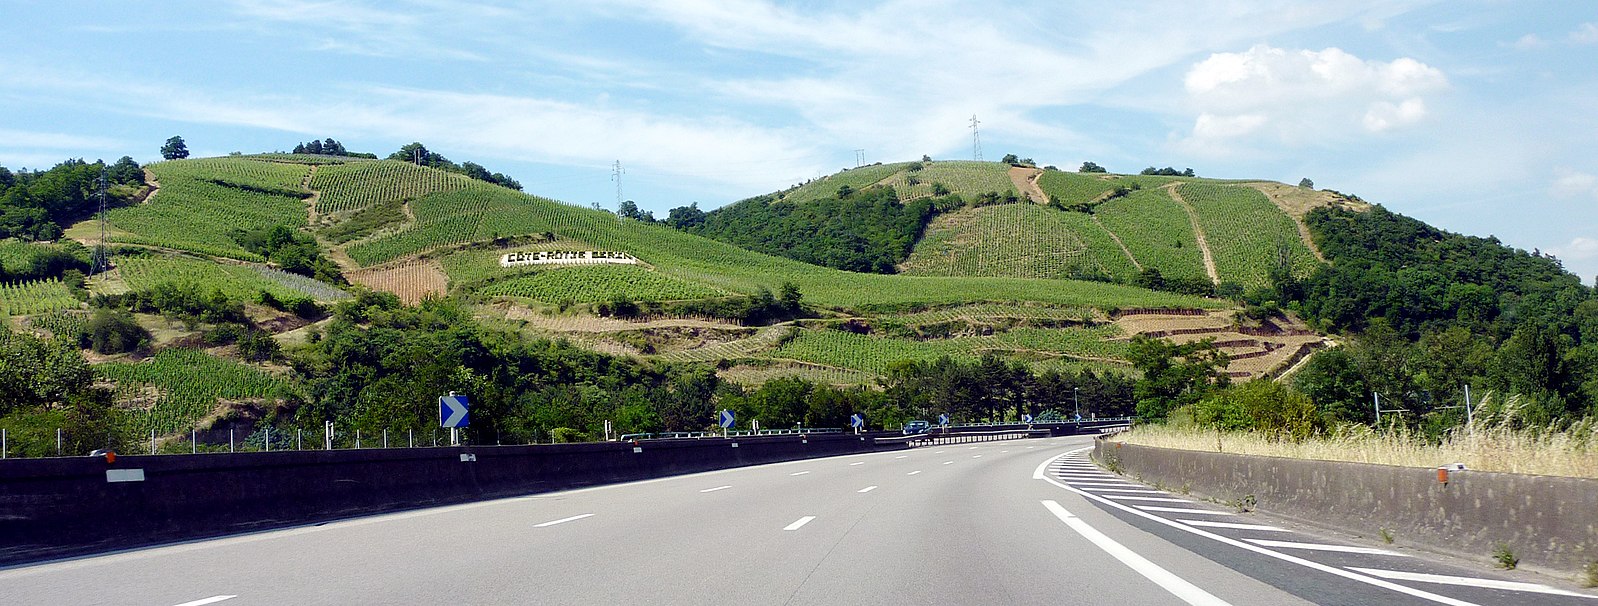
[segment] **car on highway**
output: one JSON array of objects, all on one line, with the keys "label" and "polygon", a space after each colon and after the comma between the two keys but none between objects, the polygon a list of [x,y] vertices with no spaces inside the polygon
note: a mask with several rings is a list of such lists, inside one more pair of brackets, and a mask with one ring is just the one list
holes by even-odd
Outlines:
[{"label": "car on highway", "polygon": [[931,426],[929,422],[922,420],[912,420],[905,424],[902,431],[904,435],[913,435],[926,433],[930,430]]}]

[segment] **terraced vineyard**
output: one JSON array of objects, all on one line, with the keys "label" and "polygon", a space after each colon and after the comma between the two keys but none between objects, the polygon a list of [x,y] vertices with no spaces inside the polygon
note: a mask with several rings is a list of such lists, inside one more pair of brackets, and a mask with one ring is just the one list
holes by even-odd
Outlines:
[{"label": "terraced vineyard", "polygon": [[896,361],[908,360],[929,361],[945,356],[962,359],[975,359],[985,352],[1000,353],[1035,359],[1070,358],[1107,360],[1125,358],[1125,341],[1109,340],[1122,334],[1117,326],[1107,325],[1093,328],[1067,329],[1016,329],[989,336],[926,340],[916,340],[869,335],[830,329],[802,331],[768,356],[777,359],[788,359],[879,374],[886,372],[888,365]]},{"label": "terraced vineyard", "polygon": [[1268,285],[1268,272],[1280,255],[1287,254],[1295,275],[1305,276],[1314,271],[1317,261],[1298,236],[1296,224],[1261,192],[1250,187],[1199,182],[1181,184],[1179,193],[1198,213],[1200,226],[1204,229],[1218,272],[1223,280],[1233,281],[1248,287]]},{"label": "terraced vineyard", "polygon": [[1113,176],[1099,174],[1087,174],[1058,171],[1044,171],[1038,179],[1037,184],[1048,195],[1066,205],[1078,204],[1091,201],[1120,187],[1130,187],[1130,185]]},{"label": "terraced vineyard", "polygon": [[79,302],[72,294],[69,288],[60,279],[51,279],[12,283],[0,283],[0,315],[23,315],[40,314],[79,307]]},{"label": "terraced vineyard", "polygon": [[642,267],[627,265],[597,265],[547,269],[495,282],[482,289],[480,293],[491,296],[512,296],[529,298],[550,303],[564,302],[581,303],[607,302],[617,297],[643,301],[665,301],[703,299],[731,294],[724,291],[663,275]]},{"label": "terraced vineyard", "polygon": [[925,168],[919,171],[899,173],[889,182],[896,190],[900,199],[905,201],[934,195],[934,184],[942,184],[952,192],[968,198],[991,192],[1003,193],[1015,191],[1015,186],[1008,175],[1009,164],[969,161],[940,161],[925,164]]},{"label": "terraced vineyard", "polygon": [[197,285],[203,290],[217,289],[232,297],[253,301],[262,290],[269,292],[279,299],[288,300],[310,297],[323,301],[335,301],[350,298],[348,293],[334,286],[306,277],[263,266],[223,264],[190,257],[168,256],[127,257],[118,261],[118,268],[124,282],[133,290],[147,290],[164,283]]},{"label": "terraced vineyard", "polygon": [[1144,189],[1099,205],[1093,213],[1106,228],[1117,234],[1133,255],[1146,268],[1157,268],[1165,278],[1208,279],[1203,266],[1203,258],[1187,215],[1162,189]]},{"label": "terraced vineyard", "polygon": [[781,199],[788,202],[800,203],[835,196],[840,187],[847,186],[856,190],[863,189],[890,177],[916,163],[903,163],[871,165],[847,170],[811,181],[781,195]]},{"label": "terraced vineyard", "polygon": [[385,160],[353,162],[319,167],[311,181],[310,188],[320,192],[317,211],[323,215],[362,209],[385,201],[418,199],[428,195],[465,189],[474,183],[469,177],[418,166],[405,162]]},{"label": "terraced vineyard", "polygon": [[502,255],[510,253],[548,251],[586,251],[597,250],[592,244],[569,239],[559,240],[523,245],[502,249],[496,248],[458,251],[442,258],[442,268],[452,284],[467,284],[502,278],[521,273],[528,273],[542,269],[537,266],[523,266],[508,268],[498,265]]},{"label": "terraced vineyard", "polygon": [[163,350],[151,359],[135,363],[112,362],[94,366],[98,376],[116,383],[115,401],[122,409],[121,425],[133,435],[146,435],[153,427],[159,435],[185,432],[216,409],[222,401],[273,400],[287,397],[294,392],[286,381],[249,366],[216,357],[194,349],[173,348]]},{"label": "terraced vineyard", "polygon": [[1078,307],[1074,308],[1019,305],[980,304],[950,307],[895,316],[894,320],[909,326],[918,326],[961,321],[966,322],[987,322],[1006,319],[1027,320],[1044,320],[1060,322],[1076,322],[1096,317],[1093,309]]},{"label": "terraced vineyard", "polygon": [[162,184],[155,198],[145,204],[115,209],[108,213],[108,221],[117,229],[110,241],[152,246],[251,261],[263,261],[261,257],[244,249],[227,234],[233,229],[256,230],[282,225],[297,227],[307,224],[307,216],[299,184],[310,170],[307,166],[234,158],[218,158],[164,162],[150,165],[149,169]]},{"label": "terraced vineyard", "polygon": [[928,228],[923,238],[899,269],[906,275],[968,276],[991,276],[1054,279],[1096,275],[1123,281],[1130,280],[1138,271],[1108,233],[1084,213],[1066,212],[1034,204],[1006,204],[966,210],[938,217]]}]

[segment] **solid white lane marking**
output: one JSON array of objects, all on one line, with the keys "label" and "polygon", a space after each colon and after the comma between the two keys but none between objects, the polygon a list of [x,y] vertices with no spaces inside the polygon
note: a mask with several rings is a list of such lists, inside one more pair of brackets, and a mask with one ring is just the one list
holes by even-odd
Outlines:
[{"label": "solid white lane marking", "polygon": [[849,466],[855,466],[862,465],[865,463],[863,461],[859,462],[850,463]]},{"label": "solid white lane marking", "polygon": [[1220,522],[1200,520],[1177,520],[1183,523],[1196,526],[1245,530],[1277,532],[1293,532],[1286,529],[1274,526],[1238,523]]},{"label": "solid white lane marking", "polygon": [[1383,549],[1330,544],[1307,543],[1261,539],[1243,539],[1248,542],[1267,547],[1320,551],[1404,557],[1409,557],[1409,555]]},{"label": "solid white lane marking", "polygon": [[1043,500],[1043,505],[1069,527],[1101,549],[1133,570],[1185,602],[1197,606],[1230,606],[1228,603],[1157,565],[1112,539],[1069,512],[1053,500]]},{"label": "solid white lane marking", "polygon": [[[1185,532],[1315,570],[1449,606],[1480,606],[1473,603],[1421,590],[1324,564],[1237,540],[1173,521],[1147,512],[1174,509],[1152,506],[1131,507],[1073,487],[1043,475],[1044,467],[1056,459],[1050,459],[1042,462],[1034,472],[1034,479],[1041,479],[1058,487],[1103,504]],[[1089,446],[1057,456],[1057,458],[1086,452],[1093,447]],[[1234,515],[1227,512],[1192,510],[1197,513],[1217,515]]]},{"label": "solid white lane marking", "polygon": [[718,491],[728,489],[729,489],[733,486],[727,485],[720,486],[706,489],[699,490],[700,493],[706,493]]},{"label": "solid white lane marking", "polygon": [[816,518],[816,516],[804,516],[794,522],[783,528],[784,531],[796,531]]},{"label": "solid white lane marking", "polygon": [[548,527],[564,523],[578,520],[593,516],[596,514],[589,513],[591,514],[583,514],[533,525],[536,528],[541,528]]},{"label": "solid white lane marking", "polygon": [[237,597],[236,595],[220,595],[192,601],[176,605],[177,606],[203,606],[219,602]]},{"label": "solid white lane marking", "polygon": [[1093,492],[1139,493],[1150,494],[1169,494],[1163,491],[1135,488],[1111,488],[1089,487],[1084,489]]},{"label": "solid white lane marking", "polygon": [[916,475],[922,473],[922,471],[920,470],[916,470],[908,473],[906,474],[909,475]]},{"label": "solid white lane marking", "polygon": [[[1135,506],[1136,509],[1147,511],[1152,511],[1176,513],[1200,514],[1230,516],[1237,515],[1232,512],[1213,510],[1156,506]],[[1158,516],[1149,516],[1153,518]],[[1092,495],[1097,497],[1100,495]]]},{"label": "solid white lane marking", "polygon": [[801,471],[788,474],[791,476],[798,476],[808,474],[812,472],[807,470],[805,471]]},{"label": "solid white lane marking", "polygon": [[1179,503],[1190,503],[1192,502],[1184,499],[1163,497],[1154,497],[1131,495],[1124,495],[1109,494],[1101,496],[1111,499],[1135,501],[1154,502]]},{"label": "solid white lane marking", "polygon": [[1545,585],[1530,583],[1505,581],[1492,579],[1439,575],[1365,568],[1348,567],[1352,570],[1383,578],[1482,588],[1527,592],[1593,599],[1598,599],[1595,595],[1562,590]]},{"label": "solid white lane marking", "polygon": [[868,486],[864,488],[857,491],[859,493],[866,493],[876,489],[879,486],[875,485],[871,485],[873,486]]}]

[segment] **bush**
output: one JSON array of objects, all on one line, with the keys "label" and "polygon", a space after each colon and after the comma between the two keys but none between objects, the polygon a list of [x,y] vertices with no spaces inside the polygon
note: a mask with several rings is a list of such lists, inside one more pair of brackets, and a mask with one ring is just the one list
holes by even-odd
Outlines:
[{"label": "bush", "polygon": [[260,362],[274,359],[281,355],[281,346],[271,335],[263,331],[252,330],[245,333],[237,342],[240,356],[249,361]]},{"label": "bush", "polygon": [[150,333],[140,326],[129,312],[122,310],[114,310],[102,308],[96,311],[90,320],[86,330],[90,348],[100,354],[114,354],[134,351],[149,343]]},{"label": "bush", "polygon": [[1198,402],[1193,409],[1195,421],[1212,429],[1234,431],[1256,431],[1265,434],[1269,439],[1298,442],[1322,433],[1325,429],[1325,423],[1313,402],[1305,395],[1267,379],[1259,379],[1221,390]]}]

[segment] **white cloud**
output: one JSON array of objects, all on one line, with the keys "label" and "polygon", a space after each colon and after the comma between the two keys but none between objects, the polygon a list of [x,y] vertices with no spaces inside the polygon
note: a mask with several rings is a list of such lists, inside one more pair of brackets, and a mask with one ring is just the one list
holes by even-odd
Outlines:
[{"label": "white cloud", "polygon": [[1562,168],[1557,170],[1555,179],[1550,188],[1550,192],[1554,197],[1567,199],[1576,198],[1591,198],[1598,202],[1598,176],[1568,169]]},{"label": "white cloud", "polygon": [[1583,237],[1575,237],[1567,245],[1549,248],[1548,252],[1565,261],[1583,261],[1598,258],[1598,239]]},{"label": "white cloud", "polygon": [[39,148],[57,150],[82,151],[106,151],[126,148],[126,142],[110,138],[49,132],[25,131],[0,128],[0,144],[13,148]]},{"label": "white cloud", "polygon": [[1518,50],[1529,50],[1543,48],[1548,46],[1548,42],[1536,34],[1532,33],[1523,36],[1512,43],[1507,45]]},{"label": "white cloud", "polygon": [[1346,137],[1349,131],[1361,128],[1370,133],[1388,132],[1421,121],[1428,114],[1424,96],[1448,89],[1448,80],[1440,70],[1405,56],[1389,62],[1365,60],[1337,48],[1319,50],[1293,50],[1257,45],[1242,53],[1215,53],[1192,66],[1183,79],[1192,110],[1197,114],[1191,136],[1183,146],[1197,151],[1243,137],[1261,136],[1285,143],[1301,143],[1333,137]]},{"label": "white cloud", "polygon": [[1598,44],[1598,24],[1587,22],[1580,26],[1568,36],[1569,41],[1575,44]]}]

